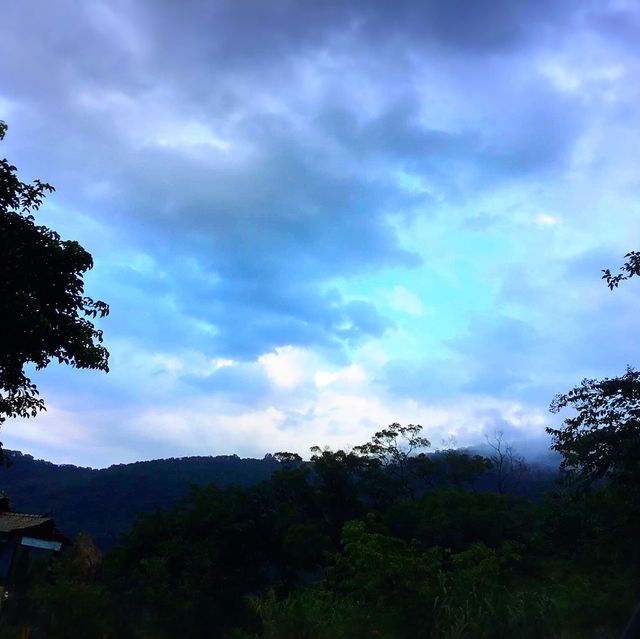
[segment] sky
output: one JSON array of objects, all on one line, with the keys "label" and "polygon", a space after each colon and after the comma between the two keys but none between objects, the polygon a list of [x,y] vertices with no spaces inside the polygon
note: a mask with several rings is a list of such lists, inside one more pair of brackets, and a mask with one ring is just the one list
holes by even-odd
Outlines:
[{"label": "sky", "polygon": [[474,445],[499,429],[514,441],[546,444],[544,429],[563,420],[547,411],[552,398],[588,378],[611,376],[640,361],[638,330],[640,288],[634,280],[611,293],[601,279],[603,268],[617,269],[628,251],[640,248],[640,7],[635,1],[573,0],[330,0],[324,1],[264,0],[34,0],[3,3],[0,27],[0,117],[10,126],[0,152],[17,166],[21,180],[44,179],[56,187],[37,219],[90,250],[96,265],[86,277],[86,293],[111,304],[111,315],[100,323],[111,357],[109,374],[54,365],[33,375],[49,410],[32,420],[6,422],[1,435],[4,446],[57,462],[98,467],[152,458],[228,454],[257,457],[283,449],[306,454],[310,446],[354,447],[391,422],[421,424],[435,449],[451,437],[460,446]]}]

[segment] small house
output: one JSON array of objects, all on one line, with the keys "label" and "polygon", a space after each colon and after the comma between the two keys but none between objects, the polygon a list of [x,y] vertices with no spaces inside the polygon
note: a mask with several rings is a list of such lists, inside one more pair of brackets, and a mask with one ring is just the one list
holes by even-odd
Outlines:
[{"label": "small house", "polygon": [[2,596],[9,586],[14,583],[17,571],[28,564],[30,556],[34,553],[38,555],[59,552],[68,541],[57,529],[54,520],[50,517],[41,515],[13,512],[10,508],[8,496],[0,494],[0,592]]}]

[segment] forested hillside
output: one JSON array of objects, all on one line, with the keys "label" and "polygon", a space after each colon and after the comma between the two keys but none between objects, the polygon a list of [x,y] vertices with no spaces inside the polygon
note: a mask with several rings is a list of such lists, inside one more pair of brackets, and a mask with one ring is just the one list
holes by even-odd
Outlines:
[{"label": "forested hillside", "polygon": [[[79,532],[88,532],[99,547],[105,549],[120,539],[130,528],[138,513],[174,506],[178,499],[187,495],[191,486],[249,487],[269,478],[272,472],[283,466],[273,455],[267,455],[262,459],[241,458],[235,455],[227,456],[174,458],[115,465],[105,469],[95,469],[66,465],[58,465],[15,451],[4,451],[10,466],[0,467],[0,489],[10,497],[13,509],[23,512],[52,515],[61,531],[71,538]],[[510,492],[536,498],[552,485],[557,475],[554,465],[528,464],[525,472],[509,485]],[[488,470],[476,478],[475,487],[482,490],[497,491],[496,471]]]},{"label": "forested hillside", "polygon": [[170,506],[188,493],[190,485],[249,486],[265,479],[280,465],[273,457],[268,456],[263,459],[242,459],[236,456],[194,457],[167,459],[116,465],[99,470],[68,465],[58,465],[15,451],[4,451],[10,466],[0,468],[0,489],[10,497],[12,506],[17,511],[52,515],[61,531],[71,537],[81,531],[89,532],[99,547],[106,548],[129,529],[137,513]]},{"label": "forested hillside", "polygon": [[[56,561],[34,562],[5,608],[7,638],[26,625],[45,637],[193,638],[250,639],[463,639],[572,639],[617,637],[635,606],[640,559],[636,538],[638,507],[637,458],[619,457],[617,445],[599,457],[595,476],[583,461],[592,456],[581,434],[573,443],[556,435],[554,444],[564,457],[559,483],[550,482],[543,496],[540,476],[533,483],[518,456],[492,458],[454,449],[425,454],[420,426],[393,424],[375,434],[371,441],[350,451],[313,448],[310,462],[284,451],[262,461],[222,458],[219,477],[235,465],[247,483],[256,479],[255,471],[271,472],[266,480],[244,486],[198,486],[171,505],[139,516],[119,542],[107,550],[102,561],[85,536]],[[219,457],[139,463],[100,471],[59,468],[69,496],[95,491],[97,503],[112,491],[112,507],[146,485],[162,487],[163,476],[186,476],[190,461],[203,473],[221,463]],[[640,376],[631,370],[624,379],[583,386],[583,394],[608,388],[615,403],[620,391],[639,396]],[[54,466],[26,459],[27,464],[48,469],[49,479],[57,473]]]}]

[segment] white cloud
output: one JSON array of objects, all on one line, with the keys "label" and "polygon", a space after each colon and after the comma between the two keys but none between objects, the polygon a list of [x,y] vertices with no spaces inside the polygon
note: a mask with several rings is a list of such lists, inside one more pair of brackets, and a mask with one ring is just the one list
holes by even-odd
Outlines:
[{"label": "white cloud", "polygon": [[391,293],[388,294],[388,299],[391,307],[398,311],[418,317],[424,315],[425,310],[421,300],[417,295],[403,286],[395,286]]},{"label": "white cloud", "polygon": [[304,380],[312,377],[313,373],[310,369],[317,360],[317,357],[302,349],[289,346],[277,348],[275,352],[262,355],[258,358],[258,362],[264,367],[269,378],[278,386],[286,389],[290,389],[294,388]]},{"label": "white cloud", "polygon": [[354,364],[334,372],[323,370],[318,371],[315,375],[315,384],[318,388],[322,388],[339,383],[349,385],[357,385],[361,384],[367,379],[367,375],[360,365]]},{"label": "white cloud", "polygon": [[178,149],[200,147],[210,147],[217,150],[226,151],[231,149],[232,143],[215,134],[207,125],[197,122],[187,122],[177,123],[173,120],[162,130],[152,133],[147,139],[148,144],[171,149]]},{"label": "white cloud", "polygon": [[521,433],[523,437],[541,435],[548,420],[542,413],[517,402],[501,401],[486,397],[463,396],[437,406],[426,406],[411,400],[399,400],[379,396],[369,388],[360,393],[335,391],[330,388],[322,388],[316,395],[292,401],[288,406],[270,406],[261,410],[229,405],[207,397],[193,398],[184,406],[143,411],[128,422],[139,437],[165,441],[182,454],[225,454],[236,453],[261,457],[267,452],[287,450],[306,455],[313,444],[335,448],[351,447],[366,442],[376,430],[393,422],[421,424],[427,437],[436,449],[444,439],[454,436],[458,445],[462,446],[482,443],[484,433],[497,428],[507,429],[512,433]]},{"label": "white cloud", "polygon": [[551,215],[542,213],[537,215],[534,219],[535,223],[540,226],[554,226],[560,223],[560,219]]},{"label": "white cloud", "polygon": [[[312,445],[348,448],[366,442],[375,431],[393,422],[422,424],[425,435],[435,447],[453,435],[460,446],[482,443],[484,432],[500,429],[526,437],[541,436],[548,421],[545,413],[519,402],[483,396],[463,395],[449,397],[431,405],[407,398],[400,398],[385,391],[356,364],[329,373],[325,368],[315,371],[315,385],[302,385],[314,369],[303,370],[307,355],[289,348],[265,358],[277,387],[259,409],[249,401],[231,401],[226,395],[188,389],[177,397],[158,392],[153,403],[135,398],[122,407],[97,408],[89,397],[83,401],[75,397],[73,411],[59,407],[55,397],[49,400],[49,411],[34,420],[12,422],[5,427],[5,446],[25,450],[57,462],[98,465],[171,456],[232,454],[261,457],[267,452],[287,450],[306,455]],[[185,364],[178,359],[158,358],[171,374]],[[228,366],[228,361],[218,360],[214,365]],[[286,367],[295,361],[293,370]]]},{"label": "white cloud", "polygon": [[2,115],[1,119],[4,121],[9,120],[14,111],[16,107],[16,103],[10,100],[4,96],[0,95],[0,112]]}]

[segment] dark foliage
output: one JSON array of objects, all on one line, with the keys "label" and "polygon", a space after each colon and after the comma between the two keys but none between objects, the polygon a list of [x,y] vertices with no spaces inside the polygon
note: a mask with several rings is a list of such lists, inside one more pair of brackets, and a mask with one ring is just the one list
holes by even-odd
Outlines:
[{"label": "dark foliage", "polygon": [[[80,368],[108,370],[108,352],[102,344],[102,332],[88,318],[105,317],[110,310],[106,303],[84,296],[83,274],[94,266],[91,255],[76,242],[63,240],[55,231],[35,223],[34,213],[38,211],[46,195],[54,190],[51,185],[37,180],[30,185],[18,179],[15,167],[4,158],[0,164],[0,425],[8,417],[32,417],[45,408],[36,386],[24,372],[25,365],[32,364],[38,369],[44,368],[53,360]],[[0,121],[0,140],[4,138],[7,126]]]},{"label": "dark foliage", "polygon": [[608,287],[612,290],[618,287],[621,282],[629,279],[632,277],[640,275],[640,252],[632,251],[625,255],[626,260],[620,269],[618,274],[613,275],[609,269],[603,269],[603,274],[602,278],[607,282]]},{"label": "dark foliage", "polygon": [[[214,637],[233,639],[358,639],[362,637],[455,639],[615,637],[634,608],[640,574],[640,555],[633,545],[639,530],[637,517],[628,511],[626,497],[615,482],[603,483],[588,493],[568,485],[558,487],[545,501],[495,491],[494,468],[482,457],[453,449],[402,457],[407,445],[395,424],[398,438],[391,442],[395,457],[381,459],[388,452],[364,446],[350,452],[314,448],[309,463],[285,452],[261,461],[232,458],[202,458],[133,464],[99,471],[52,467],[16,457],[15,469],[25,477],[23,461],[65,478],[68,490],[81,477],[85,489],[118,477],[130,486],[130,498],[144,483],[141,478],[155,476],[158,493],[192,463],[206,476],[219,462],[226,487],[199,486],[169,505],[140,515],[128,533],[108,552],[102,571],[79,571],[84,564],[74,554],[56,564],[45,587],[40,580],[27,589],[21,615],[12,616],[15,625],[26,619],[44,636],[59,637],[73,628],[74,636],[110,636],[160,639]],[[96,498],[106,500],[109,493],[123,501],[128,496],[112,486]],[[245,486],[230,486],[233,472],[244,472]],[[404,472],[392,466],[401,459]],[[477,489],[484,484],[495,492]]]},{"label": "dark foliage", "polygon": [[214,484],[219,487],[254,485],[268,478],[280,465],[271,455],[262,460],[240,458],[236,456],[198,457],[179,458],[117,465],[98,470],[67,465],[55,465],[15,451],[4,451],[11,466],[0,469],[0,489],[10,495],[13,508],[24,512],[47,513],[53,515],[60,528],[70,535],[83,531],[89,531],[99,547],[106,548],[120,539],[131,527],[138,513],[172,506],[189,493],[189,486]]},{"label": "dark foliage", "polygon": [[626,374],[618,378],[599,380],[583,380],[582,384],[565,394],[558,395],[551,405],[551,412],[557,412],[570,406],[575,412],[575,416],[566,419],[562,429],[547,429],[553,438],[553,446],[563,457],[563,467],[575,473],[588,484],[606,477],[618,483],[634,486],[640,481],[640,373],[628,367]]}]

